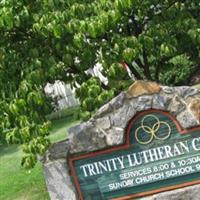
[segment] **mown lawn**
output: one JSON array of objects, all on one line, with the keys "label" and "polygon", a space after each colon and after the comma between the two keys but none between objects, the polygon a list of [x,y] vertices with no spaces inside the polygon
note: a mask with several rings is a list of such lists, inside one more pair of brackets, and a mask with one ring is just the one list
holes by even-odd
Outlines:
[{"label": "mown lawn", "polygon": [[[22,152],[19,145],[13,145],[9,146],[5,145],[0,147],[0,200],[49,200],[48,194],[47,192],[43,175],[42,166],[39,162],[33,169],[28,171],[24,169],[20,166],[21,156],[22,158]],[[58,141],[66,138],[67,130],[69,127],[74,125],[79,122],[68,118],[57,120],[57,121],[53,122],[53,127],[51,133],[50,138],[52,142]]]}]

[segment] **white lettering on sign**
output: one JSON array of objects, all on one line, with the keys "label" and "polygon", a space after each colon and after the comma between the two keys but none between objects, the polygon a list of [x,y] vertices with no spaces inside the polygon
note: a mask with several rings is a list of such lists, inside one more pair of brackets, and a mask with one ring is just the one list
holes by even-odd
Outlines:
[{"label": "white lettering on sign", "polygon": [[196,151],[200,151],[200,137],[198,138],[193,139],[192,144],[194,150]]},{"label": "white lettering on sign", "polygon": [[158,164],[154,166],[141,168],[137,169],[132,169],[132,171],[124,172],[119,174],[117,181],[113,181],[118,177],[113,178],[115,179],[110,178],[109,181],[112,182],[108,184],[108,191],[118,190],[119,189],[133,186],[137,186],[155,182],[155,181],[159,181],[175,177],[183,176],[188,174],[192,174],[200,171],[200,155],[189,158],[176,160],[177,161],[167,162],[162,164]]},{"label": "white lettering on sign", "polygon": [[115,190],[117,190],[123,188],[130,187],[134,185],[134,180],[132,179],[128,179],[130,180],[127,180],[120,182],[113,183],[109,184],[109,189],[110,191]]},{"label": "white lettering on sign", "polygon": [[150,149],[135,153],[131,154],[124,155],[108,159],[102,161],[98,161],[91,163],[85,164],[80,166],[80,168],[84,175],[84,177],[93,176],[102,174],[106,172],[110,172],[118,170],[122,170],[126,168],[132,167],[136,167],[144,164],[151,163],[157,161],[171,158],[190,153],[190,151],[200,151],[200,137],[189,140],[178,142],[172,145],[166,145],[155,148]]}]

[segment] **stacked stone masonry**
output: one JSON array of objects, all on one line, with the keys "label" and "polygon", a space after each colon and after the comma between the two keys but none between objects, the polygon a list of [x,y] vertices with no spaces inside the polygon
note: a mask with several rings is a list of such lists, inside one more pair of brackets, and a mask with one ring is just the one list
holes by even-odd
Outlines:
[{"label": "stacked stone masonry", "polygon": [[[183,86],[181,87],[176,87],[160,86],[155,83],[141,81],[137,81],[125,92],[123,92],[99,109],[95,115],[89,120],[69,129],[69,134],[66,140],[53,144],[51,148],[48,150],[43,158],[43,163],[47,187],[50,195],[51,200],[78,200],[73,182],[73,181],[70,177],[69,169],[67,165],[67,157],[72,154],[86,153],[118,145],[124,143],[124,135],[126,127],[129,121],[138,112],[150,109],[158,109],[166,111],[174,115],[181,125],[185,129],[200,125],[200,91],[192,87]],[[160,199],[165,200],[200,200],[200,185],[188,187],[143,198],[145,200],[156,200]]]}]

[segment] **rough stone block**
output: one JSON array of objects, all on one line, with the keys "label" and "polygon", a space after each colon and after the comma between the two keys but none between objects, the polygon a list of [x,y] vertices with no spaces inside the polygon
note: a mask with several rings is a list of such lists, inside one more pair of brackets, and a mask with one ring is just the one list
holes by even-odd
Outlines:
[{"label": "rough stone block", "polygon": [[182,127],[186,129],[189,128],[194,127],[198,125],[198,122],[196,118],[187,110],[185,110],[185,111],[181,113],[178,115],[177,114],[177,119]]},{"label": "rough stone block", "polygon": [[180,113],[186,109],[186,104],[184,100],[180,97],[176,95],[172,98],[172,99],[170,104],[168,108],[168,111],[175,116]]},{"label": "rough stone block", "polygon": [[140,80],[136,81],[129,87],[129,88],[127,92],[127,97],[129,98],[141,96],[141,95],[152,94],[158,93],[161,89],[160,85],[156,84],[158,83],[152,82],[148,82]]},{"label": "rough stone block", "polygon": [[196,186],[192,186],[179,189],[170,191],[157,194],[148,197],[142,198],[140,199],[143,200],[199,200],[200,198],[200,185],[194,185]]},{"label": "rough stone block", "polygon": [[192,100],[188,103],[189,105],[188,106],[190,110],[194,116],[198,121],[199,123],[200,121],[200,98],[193,98],[195,99],[190,99]]},{"label": "rough stone block", "polygon": [[114,127],[108,132],[108,134],[106,136],[106,142],[108,146],[112,146],[122,144],[124,141],[124,130],[122,128]]},{"label": "rough stone block", "polygon": [[45,163],[43,167],[44,167],[44,172],[46,179],[46,183],[49,193],[51,200],[77,200],[76,192],[71,180],[68,169],[66,159],[62,159],[64,160],[56,160],[53,162]]},{"label": "rough stone block", "polygon": [[111,126],[111,124],[109,116],[101,118],[98,118],[96,121],[96,125],[95,123],[96,127],[101,127],[102,129],[106,129],[105,130],[110,128]]}]

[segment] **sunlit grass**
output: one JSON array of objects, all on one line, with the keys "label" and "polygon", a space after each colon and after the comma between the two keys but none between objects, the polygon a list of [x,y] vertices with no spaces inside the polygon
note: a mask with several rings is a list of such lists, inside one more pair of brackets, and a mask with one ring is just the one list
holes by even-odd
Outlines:
[{"label": "sunlit grass", "polygon": [[[21,158],[23,154],[19,146],[15,145],[7,146],[9,145],[0,146],[0,200],[49,200],[48,192],[47,192],[43,174],[42,165],[38,162],[36,166],[31,170],[28,171],[22,168],[20,165]],[[74,121],[73,119],[65,118],[64,119],[58,120],[52,123],[52,129],[50,137],[51,141],[54,142],[67,138],[67,129],[71,126],[75,125],[79,121]]]}]

